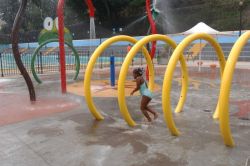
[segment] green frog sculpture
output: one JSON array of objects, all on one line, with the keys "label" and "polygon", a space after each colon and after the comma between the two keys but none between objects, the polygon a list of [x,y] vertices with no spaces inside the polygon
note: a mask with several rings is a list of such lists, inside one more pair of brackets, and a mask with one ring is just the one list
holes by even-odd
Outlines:
[{"label": "green frog sculpture", "polygon": [[[35,68],[35,61],[38,53],[40,49],[44,46],[49,43],[55,42],[59,42],[58,37],[58,18],[56,18],[53,22],[53,19],[49,17],[47,17],[44,21],[44,28],[40,33],[38,38],[38,42],[39,46],[34,52],[32,56],[31,67],[32,73],[35,79],[38,83],[42,83],[42,81],[41,81],[36,73]],[[67,28],[64,28],[64,32],[65,44],[72,49],[73,53],[75,57],[76,67],[76,73],[74,77],[74,80],[76,80],[78,76],[80,68],[80,61],[79,56],[76,50],[73,45],[73,37],[70,32]]]}]

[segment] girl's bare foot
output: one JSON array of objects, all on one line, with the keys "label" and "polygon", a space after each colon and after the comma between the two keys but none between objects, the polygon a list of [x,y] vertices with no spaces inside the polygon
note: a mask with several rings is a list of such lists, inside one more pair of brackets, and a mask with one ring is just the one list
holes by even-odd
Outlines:
[{"label": "girl's bare foot", "polygon": [[143,122],[146,123],[151,123],[152,121],[152,119],[148,119],[145,117],[144,119],[143,117]]}]

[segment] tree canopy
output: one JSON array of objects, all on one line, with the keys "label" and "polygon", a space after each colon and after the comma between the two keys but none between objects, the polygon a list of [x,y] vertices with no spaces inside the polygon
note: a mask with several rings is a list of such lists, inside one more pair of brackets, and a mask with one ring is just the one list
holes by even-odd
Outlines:
[{"label": "tree canopy", "polygon": [[[189,28],[201,21],[205,22],[216,29],[221,30],[237,30],[239,27],[239,0],[211,0],[207,1],[203,0],[157,0],[158,6],[161,12],[157,20],[157,24],[159,33],[171,33],[180,32]],[[123,28],[123,33],[130,35],[146,35],[149,29],[149,25],[146,17],[145,6],[145,0],[92,0],[96,9],[96,24],[99,28],[97,37],[107,37],[112,34],[112,29],[119,31],[118,29]],[[29,0],[28,3],[26,12],[22,23],[21,34],[32,34],[32,38],[26,36],[21,39],[25,40],[36,40],[37,35],[43,27],[43,22],[46,16],[54,18],[56,17],[56,12],[57,0]],[[66,0],[65,11],[65,25],[75,34],[75,38],[87,38],[87,32],[89,22],[88,15],[88,10],[84,0]],[[19,6],[19,0],[0,0],[0,22],[4,21],[5,23],[0,30],[0,34],[10,34],[14,19]],[[250,10],[247,4],[250,4],[250,0],[244,0],[244,4],[242,8],[241,7],[243,16],[242,21],[243,25],[243,29],[248,29],[250,25],[250,21],[246,18]],[[86,34],[82,33],[82,28],[86,29]]]}]

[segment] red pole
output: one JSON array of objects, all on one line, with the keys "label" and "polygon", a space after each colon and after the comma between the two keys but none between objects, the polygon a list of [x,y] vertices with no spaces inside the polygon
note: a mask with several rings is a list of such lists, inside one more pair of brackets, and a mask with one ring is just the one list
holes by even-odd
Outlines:
[{"label": "red pole", "polygon": [[[151,0],[146,0],[146,8],[147,14],[151,29],[151,34],[157,34],[157,30],[156,25],[152,16],[151,7],[150,8],[151,2]],[[150,56],[151,54],[151,59],[153,59],[156,51],[156,41],[154,41],[153,43],[152,41],[152,46]],[[146,79],[149,80],[149,73],[148,68],[147,66],[146,73]]]},{"label": "red pole", "polygon": [[94,4],[93,6],[92,0],[85,0],[86,3],[88,7],[89,11],[89,15],[90,17],[94,17],[95,13]]},{"label": "red pole", "polygon": [[58,18],[59,38],[58,36],[59,40],[60,56],[60,62],[61,80],[61,89],[62,93],[66,93],[67,92],[66,85],[66,77],[65,60],[65,56],[64,39],[64,0],[60,0],[58,1],[57,12]]}]

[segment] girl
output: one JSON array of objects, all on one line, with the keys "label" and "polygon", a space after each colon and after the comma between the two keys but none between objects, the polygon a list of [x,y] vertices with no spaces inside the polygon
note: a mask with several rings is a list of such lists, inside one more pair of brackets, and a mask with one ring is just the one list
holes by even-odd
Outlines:
[{"label": "girl", "polygon": [[135,80],[136,84],[136,88],[132,91],[130,95],[133,95],[136,91],[140,90],[140,93],[142,97],[141,102],[141,106],[140,108],[142,112],[149,122],[152,122],[152,120],[148,113],[149,112],[153,114],[154,115],[154,119],[156,119],[158,116],[156,112],[152,110],[148,107],[149,102],[152,100],[152,93],[148,88],[146,82],[143,77],[143,68],[137,68],[133,70],[133,76]]}]

